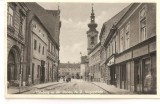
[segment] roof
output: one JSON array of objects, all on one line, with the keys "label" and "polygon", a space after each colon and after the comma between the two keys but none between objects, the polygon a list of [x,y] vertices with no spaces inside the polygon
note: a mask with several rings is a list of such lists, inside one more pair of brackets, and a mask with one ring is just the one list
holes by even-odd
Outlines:
[{"label": "roof", "polygon": [[30,3],[32,2],[27,2],[25,3],[26,5],[29,9],[33,13],[39,18],[41,22],[44,26],[44,28],[45,26],[47,30],[53,39],[56,43],[58,46],[59,44],[59,36],[57,36],[55,31],[56,25],[55,25],[57,20],[56,19],[53,15],[49,13],[43,8],[41,6],[34,2]]},{"label": "roof", "polygon": [[103,31],[104,28],[107,35],[108,35],[110,31],[111,27],[112,29],[113,24],[117,23],[125,14],[130,8],[132,5],[131,3],[130,5],[126,7],[121,11],[110,19],[103,24],[102,29],[100,34],[100,38],[101,38]]},{"label": "roof", "polygon": [[59,68],[80,68],[80,64],[78,63],[60,63]]},{"label": "roof", "polygon": [[53,14],[58,15],[59,11],[57,10],[46,10],[47,12]]}]

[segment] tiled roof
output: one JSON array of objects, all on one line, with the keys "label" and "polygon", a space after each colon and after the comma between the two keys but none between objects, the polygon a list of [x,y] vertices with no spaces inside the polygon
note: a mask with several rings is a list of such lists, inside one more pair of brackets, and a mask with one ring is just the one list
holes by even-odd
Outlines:
[{"label": "tiled roof", "polygon": [[60,63],[59,68],[80,68],[80,64],[78,63]]},{"label": "tiled roof", "polygon": [[[129,9],[132,5],[131,3],[129,6],[126,7],[121,11],[110,19],[104,23],[102,29],[104,28],[105,29],[105,34],[109,34],[110,30],[112,28],[113,24],[115,24],[115,23],[119,22],[120,19],[125,15],[125,14]],[[101,30],[100,37],[101,37],[102,33],[103,30]],[[104,27],[105,27],[105,28]]]},{"label": "tiled roof", "polygon": [[30,11],[31,9],[31,12],[35,14],[40,20],[44,26],[50,34],[51,36],[58,45],[59,45],[59,36],[56,36],[55,29],[56,28],[55,23],[56,23],[56,19],[53,15],[49,13],[43,8],[41,6],[34,2],[30,3],[32,2],[27,2],[25,3],[26,5],[29,9]]}]

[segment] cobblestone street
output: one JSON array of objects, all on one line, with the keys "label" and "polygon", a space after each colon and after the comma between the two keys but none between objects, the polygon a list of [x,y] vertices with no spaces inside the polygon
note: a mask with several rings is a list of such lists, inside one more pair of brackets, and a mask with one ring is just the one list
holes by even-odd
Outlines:
[{"label": "cobblestone street", "polygon": [[67,83],[68,82],[61,82],[57,83],[57,82],[50,84],[41,84],[34,86],[33,87],[30,91],[23,92],[23,94],[118,94],[116,93],[121,94],[133,94],[133,93],[126,90],[119,89],[113,86],[105,84],[106,83],[96,82],[87,82],[82,80],[72,79],[72,81]]}]

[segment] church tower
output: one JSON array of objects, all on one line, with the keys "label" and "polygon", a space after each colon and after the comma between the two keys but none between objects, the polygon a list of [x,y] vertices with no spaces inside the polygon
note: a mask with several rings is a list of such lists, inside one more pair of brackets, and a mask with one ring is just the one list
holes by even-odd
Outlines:
[{"label": "church tower", "polygon": [[98,31],[96,30],[97,24],[95,22],[95,17],[93,7],[93,3],[92,6],[92,10],[90,18],[91,20],[89,24],[88,23],[89,30],[87,31],[88,45],[88,49],[87,47],[88,53],[97,45],[97,40],[98,42],[97,38],[98,40]]}]

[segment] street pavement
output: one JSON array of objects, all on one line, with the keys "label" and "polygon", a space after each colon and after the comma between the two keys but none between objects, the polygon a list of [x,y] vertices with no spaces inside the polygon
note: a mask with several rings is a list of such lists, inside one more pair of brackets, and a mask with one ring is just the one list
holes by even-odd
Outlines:
[{"label": "street pavement", "polygon": [[71,82],[63,82],[59,83],[44,87],[40,88],[34,88],[31,90],[27,92],[22,93],[24,94],[108,94],[108,91],[105,90],[97,86],[96,85],[89,82],[88,82],[81,80],[72,79]]},{"label": "street pavement", "polygon": [[[131,92],[124,90],[122,90],[118,88],[116,88],[112,86],[108,85],[104,83],[98,82],[89,82],[81,80],[73,79],[72,78],[71,82],[65,82],[61,81],[57,83],[51,83],[47,85],[43,84],[44,85],[40,85],[38,86],[37,84],[37,88],[35,85],[30,91],[23,92],[23,94],[127,94],[131,94]],[[40,86],[42,87],[39,87]],[[117,93],[116,92],[117,90]]]}]

